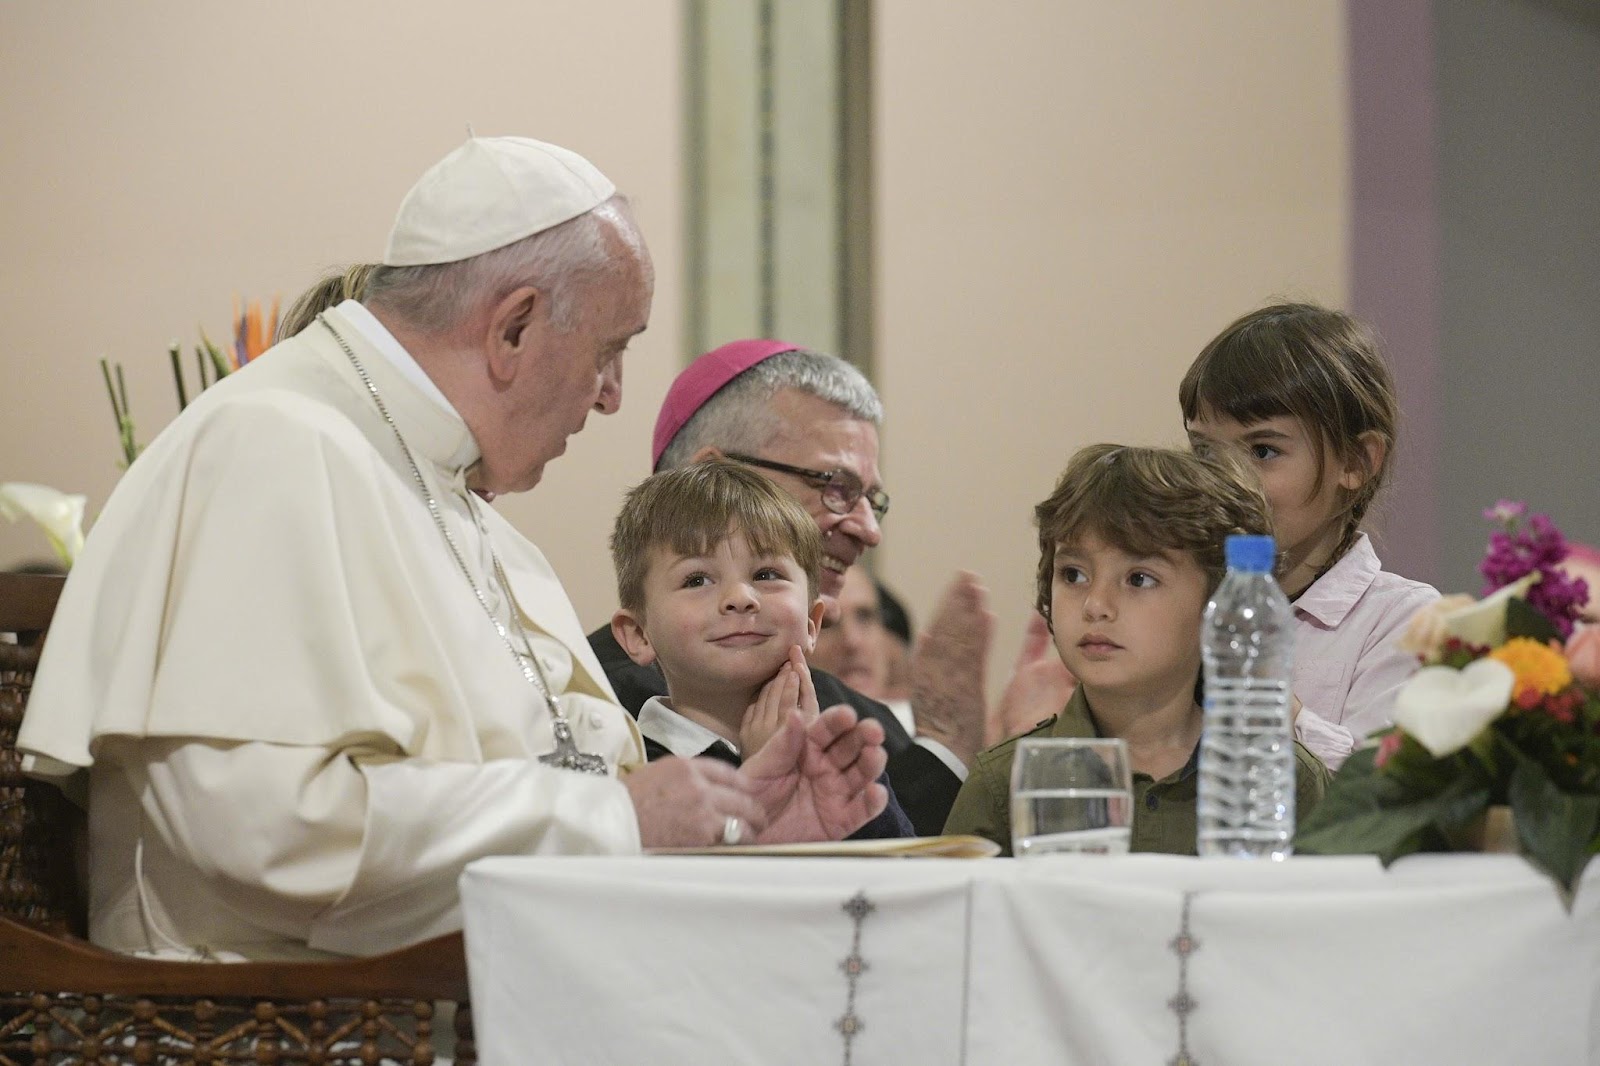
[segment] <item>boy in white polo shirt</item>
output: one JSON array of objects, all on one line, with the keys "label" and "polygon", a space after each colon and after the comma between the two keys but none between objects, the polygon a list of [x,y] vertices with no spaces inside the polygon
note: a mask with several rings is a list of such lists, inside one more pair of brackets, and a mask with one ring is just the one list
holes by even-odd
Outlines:
[{"label": "boy in white polo shirt", "polygon": [[[736,462],[714,460],[656,474],[629,492],[610,540],[622,604],[612,619],[612,634],[636,664],[660,664],[670,695],[650,699],[639,712],[639,726],[650,758],[707,756],[738,765],[755,753],[797,712],[808,722],[820,713],[805,657],[814,647],[824,608],[817,594],[822,544],[814,519],[795,500],[763,476]],[[914,835],[891,790],[887,809],[855,835],[870,837]]]}]

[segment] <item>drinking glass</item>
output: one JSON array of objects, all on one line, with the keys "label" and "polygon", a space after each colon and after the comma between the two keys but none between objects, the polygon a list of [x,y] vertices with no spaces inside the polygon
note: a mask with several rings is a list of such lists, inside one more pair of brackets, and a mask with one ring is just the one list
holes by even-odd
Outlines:
[{"label": "drinking glass", "polygon": [[1011,776],[1011,809],[1013,852],[1018,858],[1058,853],[1124,854],[1129,850],[1133,804],[1127,745],[1120,739],[1086,738],[1030,738],[1017,742]]}]

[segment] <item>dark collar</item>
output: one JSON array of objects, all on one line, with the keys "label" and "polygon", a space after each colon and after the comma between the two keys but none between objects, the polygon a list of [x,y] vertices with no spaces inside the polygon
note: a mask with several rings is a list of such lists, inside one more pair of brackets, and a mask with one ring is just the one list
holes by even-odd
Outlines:
[{"label": "dark collar", "polygon": [[[1104,735],[1088,703],[1083,688],[1079,686],[1060,715],[1050,735],[1064,737],[1100,737]],[[1183,781],[1195,776],[1198,772],[1200,745],[1197,741],[1187,761],[1172,780]]]}]

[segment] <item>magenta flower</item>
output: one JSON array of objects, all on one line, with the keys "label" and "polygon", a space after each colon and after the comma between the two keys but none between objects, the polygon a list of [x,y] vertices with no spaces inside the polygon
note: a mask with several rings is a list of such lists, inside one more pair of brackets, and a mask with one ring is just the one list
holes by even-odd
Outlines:
[{"label": "magenta flower", "polygon": [[1556,567],[1568,554],[1568,546],[1561,532],[1545,514],[1535,514],[1522,521],[1527,509],[1524,503],[1503,500],[1484,512],[1485,517],[1502,524],[1504,529],[1491,535],[1487,551],[1479,567],[1486,583],[1482,594],[1487,595],[1537,570],[1543,578],[1529,590],[1526,601],[1549,619],[1563,639],[1569,636],[1579,608],[1587,601],[1588,591],[1586,583],[1565,574]]},{"label": "magenta flower", "polygon": [[1589,594],[1587,583],[1583,579],[1571,578],[1562,571],[1555,569],[1546,569],[1544,579],[1530,590],[1528,598],[1529,603],[1548,617],[1563,640],[1571,636],[1575,620],[1580,609],[1588,602]]}]

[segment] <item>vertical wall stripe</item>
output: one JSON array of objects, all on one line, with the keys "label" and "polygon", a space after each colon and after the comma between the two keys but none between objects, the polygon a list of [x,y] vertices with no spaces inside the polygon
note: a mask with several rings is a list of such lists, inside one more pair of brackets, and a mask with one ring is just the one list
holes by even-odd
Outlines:
[{"label": "vertical wall stripe", "polygon": [[757,60],[759,155],[758,169],[760,181],[758,200],[759,224],[760,300],[759,319],[761,336],[775,336],[777,271],[776,266],[776,164],[775,97],[776,59],[774,41],[774,0],[760,0]]},{"label": "vertical wall stripe", "polygon": [[870,156],[870,6],[861,0],[692,0],[688,21],[689,227],[689,355],[742,336],[775,336],[851,358],[870,372],[871,321]]},{"label": "vertical wall stripe", "polygon": [[[1442,580],[1440,465],[1442,422],[1439,207],[1438,203],[1437,116],[1434,64],[1434,24],[1431,0],[1347,0],[1352,158],[1352,311],[1376,326],[1384,339],[1400,396],[1399,450],[1395,472],[1378,514],[1379,550],[1387,569],[1434,583]],[[1470,516],[1451,516],[1452,521],[1468,521]]]},{"label": "vertical wall stripe", "polygon": [[712,344],[761,334],[761,133],[759,73],[759,8],[746,0],[691,0],[698,10],[688,27],[699,34],[688,42],[688,63],[694,70],[686,87],[699,93],[688,98],[689,123],[694,133],[688,152],[689,245],[696,251],[689,263],[690,336],[685,351],[688,358],[708,347],[703,341],[713,337]]},{"label": "vertical wall stripe", "polygon": [[1593,0],[1446,0],[1432,5],[1437,116],[1441,386],[1440,469],[1442,559],[1452,588],[1475,588],[1487,530],[1476,514],[1498,498],[1513,497],[1550,516],[1574,542],[1600,543],[1600,498],[1590,466],[1600,447],[1600,298],[1600,38],[1600,6]]},{"label": "vertical wall stripe", "polygon": [[841,197],[836,236],[841,255],[835,277],[840,328],[840,354],[856,363],[870,378],[875,376],[874,280],[873,129],[873,21],[871,0],[843,0],[838,26],[840,63],[837,87],[840,111],[837,169]]},{"label": "vertical wall stripe", "polygon": [[774,230],[780,298],[774,328],[781,335],[833,353],[841,350],[837,279],[844,258],[840,239],[841,193],[838,158],[842,121],[840,88],[839,5],[831,3],[778,4],[777,31],[782,51],[775,57],[774,79],[777,116],[775,201],[777,208]]},{"label": "vertical wall stripe", "polygon": [[[684,250],[686,274],[689,279],[703,279],[707,271],[705,242],[706,228],[706,206],[699,174],[706,151],[707,121],[703,102],[706,96],[704,69],[705,10],[703,4],[691,0],[683,8],[684,86],[684,148],[683,165],[685,214]],[[685,301],[683,347],[691,352],[707,330],[705,319],[705,301],[691,297]]]}]

